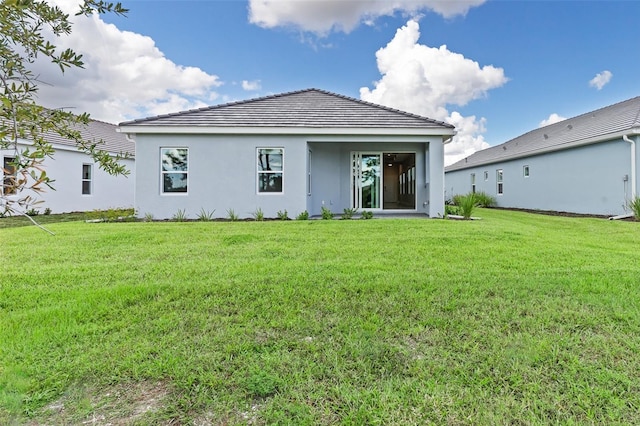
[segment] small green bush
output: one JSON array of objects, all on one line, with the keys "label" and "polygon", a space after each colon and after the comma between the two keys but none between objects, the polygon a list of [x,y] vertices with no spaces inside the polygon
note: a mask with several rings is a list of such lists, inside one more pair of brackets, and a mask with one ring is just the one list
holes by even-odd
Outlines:
[{"label": "small green bush", "polygon": [[37,216],[39,213],[38,209],[32,208],[28,210],[27,209],[26,214],[29,216]]},{"label": "small green bush", "polygon": [[297,215],[296,219],[299,220],[308,220],[309,218],[309,214],[307,210],[304,211]]},{"label": "small green bush", "polygon": [[362,219],[372,219],[373,217],[373,213],[372,211],[368,211],[364,210],[363,212],[362,210],[362,216],[361,214]]},{"label": "small green bush", "polygon": [[146,212],[143,219],[144,222],[153,222],[154,218],[154,215],[152,213]]},{"label": "small green bush", "polygon": [[631,200],[628,204],[629,209],[631,210],[637,220],[640,220],[640,197],[636,196],[633,200]]},{"label": "small green bush", "polygon": [[286,209],[283,211],[279,211],[277,212],[277,216],[279,220],[289,220],[288,213]]},{"label": "small green bush", "polygon": [[178,209],[178,211],[172,216],[172,220],[176,221],[177,222],[183,222],[187,220],[187,216],[186,211],[185,209]]},{"label": "small green bush", "polygon": [[263,210],[259,207],[252,213],[254,220],[259,221],[264,221],[264,214]]},{"label": "small green bush", "polygon": [[227,218],[232,221],[238,221],[239,219],[239,217],[237,213],[231,208],[230,207],[227,211]]},{"label": "small green bush", "polygon": [[209,221],[213,220],[215,211],[215,209],[211,211],[208,211],[203,208],[202,207],[197,217],[198,222],[199,221]]},{"label": "small green bush", "polygon": [[460,210],[458,206],[450,204],[446,204],[445,207],[445,216],[452,215],[460,215]]},{"label": "small green bush", "polygon": [[470,219],[473,211],[476,206],[476,194],[472,193],[469,193],[459,198],[459,205],[458,205],[460,213],[464,219]]},{"label": "small green bush", "polygon": [[333,219],[334,215],[331,211],[331,210],[323,206],[321,209],[321,216],[323,220],[329,220]]},{"label": "small green bush", "polygon": [[496,198],[482,191],[475,193],[476,206],[481,207],[492,207],[496,206],[497,202],[496,203]]},{"label": "small green bush", "polygon": [[460,206],[462,201],[462,198],[465,196],[462,194],[455,194],[457,195],[453,195],[449,202],[450,204],[451,205],[456,206]]},{"label": "small green bush", "polygon": [[51,209],[47,207],[46,209],[45,207],[44,214],[45,215],[49,215],[53,212],[52,211]]},{"label": "small green bush", "polygon": [[357,210],[358,209],[350,208],[345,208],[341,217],[344,220],[352,219]]}]

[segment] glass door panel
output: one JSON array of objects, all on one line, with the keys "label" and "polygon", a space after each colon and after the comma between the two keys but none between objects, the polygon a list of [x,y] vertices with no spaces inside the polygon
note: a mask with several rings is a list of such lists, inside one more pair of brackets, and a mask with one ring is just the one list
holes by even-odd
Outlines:
[{"label": "glass door panel", "polygon": [[381,162],[379,154],[362,154],[361,157],[361,208],[377,209],[381,207],[380,196],[381,182]]},{"label": "glass door panel", "polygon": [[378,209],[382,207],[381,198],[381,160],[382,154],[358,153],[352,153],[352,208]]}]

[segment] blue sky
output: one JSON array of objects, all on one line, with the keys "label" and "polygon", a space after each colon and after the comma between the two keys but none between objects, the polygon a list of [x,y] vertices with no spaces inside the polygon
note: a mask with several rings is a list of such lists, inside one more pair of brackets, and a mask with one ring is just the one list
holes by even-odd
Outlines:
[{"label": "blue sky", "polygon": [[[131,10],[125,18],[108,15],[74,23],[74,34],[58,44],[85,53],[87,69],[69,72],[62,78],[50,75],[51,86],[41,90],[42,101],[50,106],[74,107],[90,112],[94,118],[114,122],[219,103],[314,87],[451,122],[458,127],[459,137],[447,150],[447,164],[486,146],[499,144],[536,128],[545,120],[567,118],[640,95],[640,60],[636,20],[640,13],[640,1],[496,1],[472,0],[467,1],[397,0],[398,7],[390,11],[390,1],[380,0],[249,0],[154,1],[126,0],[122,4]],[[71,8],[73,0],[51,0]]]}]

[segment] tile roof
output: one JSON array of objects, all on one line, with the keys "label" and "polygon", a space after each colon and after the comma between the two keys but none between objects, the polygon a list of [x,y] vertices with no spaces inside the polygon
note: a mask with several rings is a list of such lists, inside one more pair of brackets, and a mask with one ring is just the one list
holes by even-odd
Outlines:
[{"label": "tile roof", "polygon": [[[117,125],[95,120],[90,120],[87,126],[83,126],[79,129],[84,140],[96,142],[103,141],[103,144],[98,144],[97,148],[109,152],[114,153],[127,152],[134,156],[135,152],[135,147],[134,143],[128,140],[125,135],[116,131]],[[49,143],[76,147],[75,142],[69,139],[65,138],[54,132],[50,132],[45,138]]]},{"label": "tile roof", "polygon": [[178,126],[215,127],[252,127],[347,128],[442,128],[453,130],[453,125],[409,113],[317,89],[302,90],[175,113],[146,118],[120,123],[120,126]]},{"label": "tile roof", "polygon": [[593,143],[622,137],[620,133],[640,129],[640,96],[621,102],[531,131],[502,144],[479,151],[445,168],[445,171],[452,171],[529,156],[551,151],[561,150],[588,143]]}]

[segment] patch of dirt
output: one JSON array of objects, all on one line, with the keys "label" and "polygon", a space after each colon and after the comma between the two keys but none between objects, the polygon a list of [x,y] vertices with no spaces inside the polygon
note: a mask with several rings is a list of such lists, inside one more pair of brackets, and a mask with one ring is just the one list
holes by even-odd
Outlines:
[{"label": "patch of dirt", "polygon": [[66,424],[108,426],[123,426],[130,425],[161,409],[170,392],[169,383],[145,381],[146,382],[118,384],[111,387],[98,389],[82,386],[71,389],[62,397],[45,407],[40,418],[29,425],[56,424]]}]

